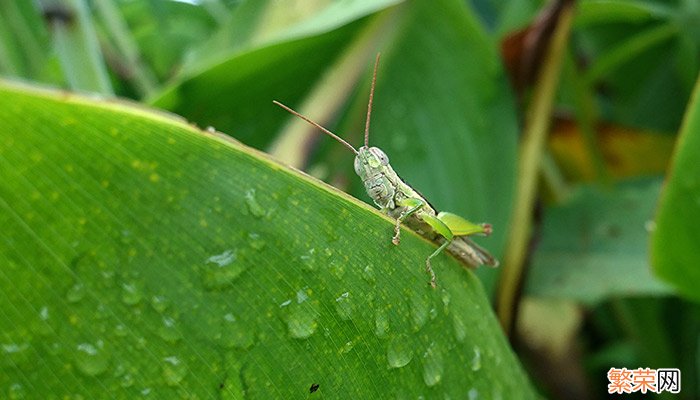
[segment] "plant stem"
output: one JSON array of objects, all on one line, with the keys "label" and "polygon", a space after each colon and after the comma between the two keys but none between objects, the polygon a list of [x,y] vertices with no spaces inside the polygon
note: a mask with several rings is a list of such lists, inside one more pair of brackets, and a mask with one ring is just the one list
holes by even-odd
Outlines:
[{"label": "plant stem", "polygon": [[568,3],[562,10],[537,81],[526,117],[526,122],[519,155],[515,207],[513,213],[507,249],[504,258],[504,264],[499,283],[496,308],[502,326],[507,335],[511,332],[515,316],[515,305],[523,275],[523,268],[531,232],[532,214],[535,201],[542,156],[550,123],[552,110],[563,60],[573,17],[573,3]]},{"label": "plant stem", "polygon": [[117,8],[111,0],[92,0],[95,6],[97,11],[104,23],[108,38],[114,42],[118,55],[122,60],[121,65],[125,67],[128,73],[126,79],[133,80],[136,88],[142,97],[147,97],[153,93],[157,85],[157,82],[153,73],[141,60],[139,49],[131,35],[128,27]]},{"label": "plant stem", "polygon": [[54,7],[59,6],[72,15],[71,19],[55,18],[50,22],[53,35],[55,48],[68,84],[71,89],[76,90],[95,92],[112,95],[113,92],[107,71],[92,23],[87,5],[84,0],[63,0],[56,3],[52,3]]}]

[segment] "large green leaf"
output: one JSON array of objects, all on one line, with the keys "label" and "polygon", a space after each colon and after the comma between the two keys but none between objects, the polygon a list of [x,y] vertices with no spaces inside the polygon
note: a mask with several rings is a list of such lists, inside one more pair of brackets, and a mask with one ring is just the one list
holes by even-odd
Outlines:
[{"label": "large green leaf", "polygon": [[[113,101],[100,102],[71,95],[37,92],[3,83],[0,87],[0,260],[0,326],[2,349],[0,387],[4,393],[42,397],[131,398],[144,394],[159,398],[304,398],[308,396],[335,398],[443,397],[460,398],[531,398],[536,395],[498,327],[478,279],[446,255],[435,260],[439,289],[430,289],[423,262],[434,246],[406,230],[399,248],[391,244],[392,223],[366,205],[222,136],[202,132],[172,117]],[[312,383],[320,385],[316,394],[309,394]]]},{"label": "large green leaf", "polygon": [[700,254],[697,249],[700,238],[700,151],[700,79],[698,79],[693,96],[689,104],[676,148],[672,168],[660,202],[652,244],[652,262],[656,273],[661,277],[675,286],[683,294],[696,300],[700,299]]}]

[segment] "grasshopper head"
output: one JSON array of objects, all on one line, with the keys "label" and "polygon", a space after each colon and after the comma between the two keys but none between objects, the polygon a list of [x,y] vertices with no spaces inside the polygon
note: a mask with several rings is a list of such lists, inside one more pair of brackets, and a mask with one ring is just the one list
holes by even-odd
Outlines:
[{"label": "grasshopper head", "polygon": [[379,172],[384,170],[389,164],[389,158],[380,148],[364,146],[359,149],[354,162],[354,167],[355,171],[361,178],[375,175]]}]

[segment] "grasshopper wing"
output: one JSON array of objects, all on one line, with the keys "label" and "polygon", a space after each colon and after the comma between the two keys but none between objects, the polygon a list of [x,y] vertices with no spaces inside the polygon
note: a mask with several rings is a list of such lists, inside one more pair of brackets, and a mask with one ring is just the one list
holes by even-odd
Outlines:
[{"label": "grasshopper wing", "polygon": [[440,212],[437,217],[440,220],[449,227],[449,228],[455,236],[464,236],[476,234],[488,235],[490,232],[490,225],[480,224],[475,224],[455,214],[447,212]]},{"label": "grasshopper wing", "polygon": [[499,262],[486,250],[465,236],[458,236],[460,237],[455,237],[448,247],[447,251],[468,264],[473,267],[477,267],[481,265],[487,265],[494,268],[499,266]]}]

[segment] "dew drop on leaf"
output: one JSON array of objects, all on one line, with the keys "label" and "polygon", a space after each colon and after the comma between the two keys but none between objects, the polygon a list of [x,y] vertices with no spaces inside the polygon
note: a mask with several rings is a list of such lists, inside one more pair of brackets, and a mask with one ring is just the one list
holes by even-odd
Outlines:
[{"label": "dew drop on leaf", "polygon": [[126,388],[131,387],[134,383],[134,378],[132,374],[128,373],[126,373],[120,377],[120,381],[119,382],[120,386]]},{"label": "dew drop on leaf", "polygon": [[412,292],[410,299],[411,309],[411,313],[413,324],[414,330],[417,331],[421,329],[426,323],[428,319],[429,313],[429,306],[427,300],[418,292]]},{"label": "dew drop on leaf", "polygon": [[247,349],[254,343],[254,336],[250,326],[242,323],[231,313],[228,313],[223,316],[221,326],[221,331],[219,339],[218,339],[221,346],[228,349],[233,348]]},{"label": "dew drop on leaf", "polygon": [[34,326],[34,330],[35,330],[37,334],[44,336],[50,335],[55,331],[52,325],[54,322],[50,312],[48,306],[42,306],[39,310],[39,319],[38,323]]},{"label": "dew drop on leaf", "polygon": [[109,364],[109,355],[104,347],[104,343],[101,341],[97,341],[96,344],[88,343],[82,343],[77,346],[74,354],[76,367],[83,373],[89,376],[96,376],[106,371]]},{"label": "dew drop on leaf", "polygon": [[481,352],[479,348],[475,346],[474,345],[473,352],[474,350],[474,355],[471,361],[471,367],[472,371],[476,371],[480,370],[482,366],[481,357]]},{"label": "dew drop on leaf", "polygon": [[354,305],[353,307],[352,299],[349,292],[345,292],[335,299],[335,309],[337,313],[341,319],[346,321],[352,319]]},{"label": "dew drop on leaf", "polygon": [[331,262],[329,266],[329,270],[334,277],[339,280],[342,280],[345,274],[345,267],[344,263],[339,262],[335,262],[335,260]]},{"label": "dew drop on leaf", "polygon": [[253,232],[249,232],[248,235],[247,239],[249,246],[253,249],[258,251],[262,250],[266,247],[266,243],[264,239],[262,238],[260,234]]},{"label": "dew drop on leaf", "polygon": [[466,325],[462,318],[458,315],[453,315],[453,326],[455,334],[455,336],[459,342],[463,342],[466,337],[467,332]]},{"label": "dew drop on leaf", "polygon": [[136,283],[132,282],[126,282],[121,285],[122,290],[121,295],[121,299],[124,304],[132,306],[137,305],[141,301],[143,297],[143,293]]},{"label": "dew drop on leaf", "polygon": [[86,293],[84,285],[81,283],[75,283],[66,293],[66,300],[70,303],[76,303],[83,299]]},{"label": "dew drop on leaf", "polygon": [[259,203],[256,198],[255,189],[249,189],[245,194],[245,202],[249,212],[256,218],[262,218],[266,214],[265,210]]},{"label": "dew drop on leaf", "polygon": [[377,309],[375,316],[375,327],[374,331],[375,335],[379,338],[385,338],[389,330],[389,322],[385,312],[381,309]]},{"label": "dew drop on leaf", "polygon": [[345,354],[349,353],[354,347],[354,343],[352,341],[348,341],[341,347],[340,352],[340,353]]},{"label": "dew drop on leaf", "polygon": [[169,305],[169,301],[165,296],[159,295],[155,295],[151,297],[150,302],[151,305],[154,310],[159,313],[162,313],[166,310]]},{"label": "dew drop on leaf", "polygon": [[442,353],[440,352],[436,343],[432,342],[423,354],[423,375],[424,381],[427,386],[433,386],[437,384],[441,381],[444,372],[443,359]]},{"label": "dew drop on leaf", "polygon": [[442,288],[441,295],[441,299],[443,304],[443,308],[445,315],[449,314],[449,306],[451,301],[451,297],[450,293],[446,290]]},{"label": "dew drop on leaf", "polygon": [[177,325],[176,319],[169,317],[163,317],[161,325],[158,327],[157,332],[158,336],[165,341],[169,343],[175,343],[179,341],[182,337],[181,333]]},{"label": "dew drop on leaf", "polygon": [[236,251],[232,250],[227,250],[220,254],[213,255],[207,259],[203,271],[203,283],[205,288],[209,290],[220,290],[230,288],[235,280],[246,268],[246,264],[238,260],[238,255]]},{"label": "dew drop on leaf", "polygon": [[25,399],[27,395],[26,391],[23,386],[19,383],[13,383],[9,386],[8,391],[8,398],[11,400],[16,400]]},{"label": "dew drop on leaf", "polygon": [[376,283],[376,278],[374,270],[372,266],[368,265],[363,269],[362,273],[362,277],[367,283],[372,284],[372,285]]},{"label": "dew drop on leaf", "polygon": [[404,333],[391,339],[387,347],[387,360],[390,368],[400,368],[408,364],[412,360],[413,356],[410,343],[409,344],[408,338]]},{"label": "dew drop on leaf", "polygon": [[318,269],[316,260],[315,255],[316,251],[315,248],[310,248],[307,253],[300,256],[300,259],[302,263],[302,270],[310,272],[316,271]]},{"label": "dew drop on leaf", "polygon": [[314,334],[318,326],[317,320],[318,314],[316,303],[310,299],[304,288],[300,289],[296,295],[296,302],[292,301],[285,305],[281,305],[282,316],[287,325],[288,331],[291,337],[298,339],[305,339]]},{"label": "dew drop on leaf", "polygon": [[115,326],[113,331],[115,335],[119,337],[123,337],[127,336],[128,332],[126,326],[120,323]]},{"label": "dew drop on leaf", "polygon": [[163,376],[165,383],[169,386],[175,386],[179,385],[185,376],[187,372],[187,367],[178,357],[174,356],[170,356],[163,359],[163,363],[162,370]]}]

